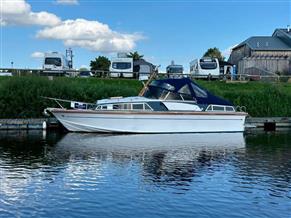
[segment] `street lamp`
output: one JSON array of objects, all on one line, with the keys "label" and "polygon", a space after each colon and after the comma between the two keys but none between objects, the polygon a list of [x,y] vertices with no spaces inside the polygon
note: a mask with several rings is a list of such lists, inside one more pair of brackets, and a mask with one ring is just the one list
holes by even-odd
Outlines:
[{"label": "street lamp", "polygon": [[13,70],[13,66],[14,62],[12,60],[11,62],[11,67]]}]

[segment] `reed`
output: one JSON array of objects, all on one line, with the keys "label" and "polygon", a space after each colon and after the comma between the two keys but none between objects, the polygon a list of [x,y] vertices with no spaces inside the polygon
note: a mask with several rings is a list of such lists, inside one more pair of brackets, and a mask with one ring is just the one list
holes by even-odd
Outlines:
[{"label": "reed", "polygon": [[[6,77],[0,78],[0,118],[34,118],[41,117],[43,110],[47,107],[52,107],[57,106],[51,101],[45,100],[40,96],[46,96],[50,97],[89,102],[95,102],[96,100],[113,96],[128,96],[137,95],[142,87],[141,82],[134,80],[119,79],[75,78],[55,78],[51,81],[46,77],[40,77],[27,76],[23,77]],[[236,105],[246,106],[249,114],[254,117],[271,116],[291,116],[291,84],[285,83],[271,83],[251,82],[244,84],[227,84],[223,82],[215,81],[198,81],[198,83],[213,93],[229,100]]]}]

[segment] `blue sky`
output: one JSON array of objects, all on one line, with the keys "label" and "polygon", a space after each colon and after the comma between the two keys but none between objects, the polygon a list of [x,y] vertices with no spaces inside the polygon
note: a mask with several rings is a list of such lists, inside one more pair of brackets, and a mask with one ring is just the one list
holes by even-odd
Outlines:
[{"label": "blue sky", "polygon": [[[130,1],[96,0],[90,1],[74,0],[73,4],[64,4],[56,3],[56,0],[48,0],[44,1],[38,0],[1,0],[1,15],[3,23],[1,27],[1,53],[0,61],[1,67],[10,67],[12,60],[16,68],[39,68],[42,64],[42,58],[32,58],[34,52],[36,57],[41,52],[54,51],[65,52],[66,47],[72,47],[75,55],[74,62],[75,67],[78,68],[83,65],[89,66],[90,61],[99,55],[104,55],[110,57],[114,56],[116,51],[129,50],[136,50],[148,60],[155,64],[161,64],[162,71],[172,60],[188,69],[190,60],[201,57],[208,48],[216,46],[226,54],[229,47],[237,44],[251,36],[271,35],[275,28],[284,28],[291,23],[290,14],[290,1],[248,0],[244,1],[228,0],[220,1],[208,0],[204,1],[190,0],[175,1],[157,0]],[[16,5],[20,2],[26,6],[25,10],[19,10],[17,15],[15,11],[9,12],[5,6],[5,1],[13,1]],[[93,38],[87,39],[88,35],[83,35],[81,31],[86,32],[91,24],[94,31],[93,37],[102,38],[102,46]],[[35,17],[41,10],[50,14],[46,15],[50,21],[44,21],[44,16]],[[72,20],[70,26],[63,24],[68,20]],[[113,38],[118,40],[112,44],[110,43]],[[81,24],[76,19],[83,19]],[[31,20],[30,16],[34,16]]]}]

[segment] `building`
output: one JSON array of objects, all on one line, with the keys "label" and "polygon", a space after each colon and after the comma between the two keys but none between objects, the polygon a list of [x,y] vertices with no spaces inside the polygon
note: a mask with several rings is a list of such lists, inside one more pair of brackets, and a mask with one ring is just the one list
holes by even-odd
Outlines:
[{"label": "building", "polygon": [[249,38],[233,48],[230,56],[228,62],[237,66],[237,70],[239,74],[262,75],[272,75],[276,74],[285,75],[291,75],[291,31],[289,25],[287,29],[276,29],[272,35],[273,36],[254,36]]}]

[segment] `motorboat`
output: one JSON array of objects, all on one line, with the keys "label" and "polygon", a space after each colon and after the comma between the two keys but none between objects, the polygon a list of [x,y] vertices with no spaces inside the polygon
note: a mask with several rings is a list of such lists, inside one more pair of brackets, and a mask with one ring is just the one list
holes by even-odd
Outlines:
[{"label": "motorboat", "polygon": [[178,79],[161,79],[150,81],[146,84],[138,96],[130,97],[116,97],[98,100],[95,104],[91,104],[71,101],[71,108],[67,109],[62,107],[58,108],[46,108],[45,112],[53,115],[68,131],[75,132],[92,132],[115,133],[196,133],[229,132],[243,132],[245,128],[245,119],[248,114],[242,111],[238,111],[236,107],[230,102],[212,94],[208,91],[200,86],[189,78],[182,78]]}]

